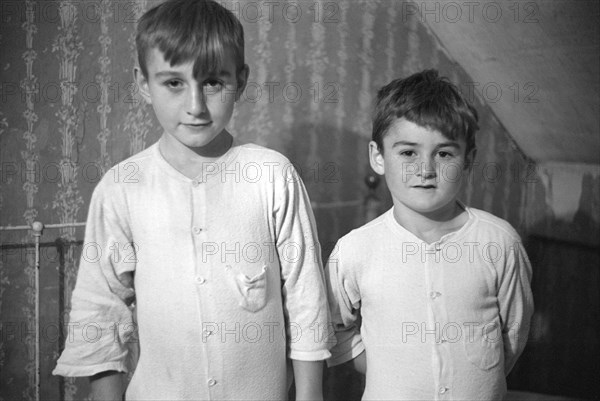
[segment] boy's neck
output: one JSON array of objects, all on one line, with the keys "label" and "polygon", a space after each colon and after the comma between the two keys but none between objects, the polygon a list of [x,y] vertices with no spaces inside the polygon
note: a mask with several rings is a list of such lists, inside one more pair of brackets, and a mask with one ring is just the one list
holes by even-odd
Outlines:
[{"label": "boy's neck", "polygon": [[163,134],[159,142],[159,149],[165,160],[181,173],[189,178],[195,178],[202,174],[204,168],[210,163],[214,162],[223,156],[231,148],[233,141],[233,137],[225,130],[224,130],[208,144],[202,147],[189,147],[172,137],[167,133]]},{"label": "boy's neck", "polygon": [[459,230],[468,220],[468,214],[458,201],[454,201],[443,210],[428,214],[420,213],[405,207],[394,206],[393,214],[396,222],[423,241],[430,244],[438,241],[445,235]]}]

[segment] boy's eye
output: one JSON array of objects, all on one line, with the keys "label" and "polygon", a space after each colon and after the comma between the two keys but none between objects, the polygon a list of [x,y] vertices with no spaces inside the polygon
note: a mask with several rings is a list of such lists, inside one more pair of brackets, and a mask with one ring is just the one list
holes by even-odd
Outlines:
[{"label": "boy's eye", "polygon": [[176,89],[181,87],[182,86],[182,82],[178,80],[169,80],[165,82],[165,85],[170,88]]},{"label": "boy's eye", "polygon": [[438,151],[438,155],[442,158],[448,158],[453,156],[452,153],[444,151],[440,151],[439,153]]},{"label": "boy's eye", "polygon": [[204,86],[207,94],[218,92],[223,86],[223,83],[220,81],[216,79],[209,79],[204,82]]},{"label": "boy's eye", "polygon": [[404,150],[400,152],[401,157],[402,156],[411,157],[415,155],[415,152],[411,150]]}]

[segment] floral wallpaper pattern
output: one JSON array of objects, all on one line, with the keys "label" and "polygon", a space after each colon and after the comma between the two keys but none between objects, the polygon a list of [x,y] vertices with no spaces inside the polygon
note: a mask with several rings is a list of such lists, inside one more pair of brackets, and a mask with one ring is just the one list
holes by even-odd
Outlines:
[{"label": "floral wallpaper pattern", "polygon": [[[250,81],[229,125],[233,135],[277,149],[289,157],[303,177],[313,203],[325,256],[339,237],[364,222],[365,177],[369,174],[367,147],[370,135],[370,110],[376,89],[393,79],[433,66],[459,85],[470,81],[458,63],[448,57],[417,17],[405,14],[402,1],[374,0],[231,1],[221,2],[238,16],[246,28],[246,59],[251,68]],[[155,1],[138,0],[3,1],[0,64],[2,91],[0,105],[0,155],[1,159],[0,226],[28,225],[35,221],[66,224],[85,221],[88,203],[95,185],[109,167],[154,143],[162,133],[150,107],[139,100],[133,78],[136,21]],[[531,162],[522,154],[483,101],[477,96],[472,99],[480,111],[482,131],[478,140],[480,168],[475,170],[462,195],[465,202],[490,211],[510,221],[522,234],[547,220],[546,192]],[[1,231],[0,300],[2,339],[0,350],[0,400],[34,400],[36,377],[34,319],[35,307],[33,237],[30,231]],[[79,226],[45,230],[41,244],[40,295],[40,369],[42,399],[86,399],[87,381],[54,377],[50,373],[67,336],[69,300],[75,282],[83,232]],[[391,204],[382,183],[377,190],[381,213]],[[505,174],[493,174],[484,168],[492,165]],[[592,179],[592,198],[598,191],[598,183]]]}]

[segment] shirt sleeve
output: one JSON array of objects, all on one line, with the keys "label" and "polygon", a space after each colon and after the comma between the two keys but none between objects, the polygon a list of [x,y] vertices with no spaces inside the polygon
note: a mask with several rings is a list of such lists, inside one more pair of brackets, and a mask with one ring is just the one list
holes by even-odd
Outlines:
[{"label": "shirt sleeve", "polygon": [[504,271],[501,279],[497,297],[499,301],[500,315],[502,322],[502,332],[504,345],[505,375],[509,373],[523,351],[527,341],[530,328],[530,323],[534,308],[533,298],[530,285],[532,273],[531,265],[521,242],[517,241],[509,248],[509,253]]},{"label": "shirt sleeve", "polygon": [[72,295],[70,315],[65,342],[65,347],[52,374],[71,377],[90,376],[108,370],[127,372],[127,340],[134,331],[134,323],[130,306],[134,299],[133,280],[133,272],[135,268],[135,252],[127,222],[121,216],[126,214],[126,202],[119,202],[119,195],[109,190],[101,182],[93,193],[87,220],[85,236],[75,288]]},{"label": "shirt sleeve", "polygon": [[344,363],[353,359],[360,355],[365,349],[360,333],[360,295],[354,279],[346,275],[342,266],[341,249],[341,240],[336,246],[329,259],[326,268],[327,285],[331,316],[336,338],[336,344],[331,350],[332,357],[327,362],[328,366],[335,366]]},{"label": "shirt sleeve", "polygon": [[320,246],[318,240],[316,226],[309,199],[301,179],[289,163],[284,179],[283,189],[279,195],[275,209],[276,231],[276,245],[281,265],[283,306],[286,317],[286,325],[288,340],[288,352],[291,359],[306,361],[326,360],[330,355],[329,349],[333,344],[334,338],[328,335],[330,324]]}]

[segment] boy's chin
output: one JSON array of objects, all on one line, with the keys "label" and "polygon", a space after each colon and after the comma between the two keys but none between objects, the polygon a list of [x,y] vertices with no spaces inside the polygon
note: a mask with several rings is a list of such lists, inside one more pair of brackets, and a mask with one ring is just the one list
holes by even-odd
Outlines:
[{"label": "boy's chin", "polygon": [[201,149],[215,144],[216,140],[221,134],[207,133],[193,133],[195,134],[181,135],[168,135],[173,139],[185,146],[191,149]]},{"label": "boy's chin", "polygon": [[207,156],[217,156],[221,155],[231,147],[231,141],[228,139],[229,135],[226,130],[222,130],[218,135],[200,138],[186,138],[180,142],[189,149],[199,154]]},{"label": "boy's chin", "polygon": [[205,140],[195,140],[193,141],[184,141],[183,144],[187,147],[191,149],[203,149],[207,147],[211,144],[212,140],[207,141]]}]

